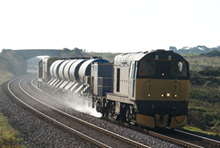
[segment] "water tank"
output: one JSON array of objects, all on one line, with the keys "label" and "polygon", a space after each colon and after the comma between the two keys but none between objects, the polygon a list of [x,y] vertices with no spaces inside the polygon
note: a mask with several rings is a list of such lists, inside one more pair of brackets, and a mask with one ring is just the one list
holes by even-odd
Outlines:
[{"label": "water tank", "polygon": [[80,66],[87,60],[81,59],[79,59],[75,61],[71,66],[69,72],[69,74],[71,81],[78,82],[79,82],[79,70]]},{"label": "water tank", "polygon": [[57,61],[53,63],[50,69],[50,73],[53,78],[60,79],[58,75],[58,71],[60,66],[64,61],[65,60],[57,60]]},{"label": "water tank", "polygon": [[53,78],[54,77],[53,70],[54,66],[56,65],[59,60],[58,60],[54,62],[53,62],[50,68],[50,74]]},{"label": "water tank", "polygon": [[61,80],[65,80],[64,75],[64,69],[66,66],[69,61],[70,63],[70,60],[66,60],[63,62],[62,63],[59,67],[58,71],[58,75]]},{"label": "water tank", "polygon": [[74,62],[76,62],[76,60],[72,60],[70,61],[66,64],[66,65],[64,69],[64,79],[68,81],[71,81],[69,74],[70,70],[71,67]]}]

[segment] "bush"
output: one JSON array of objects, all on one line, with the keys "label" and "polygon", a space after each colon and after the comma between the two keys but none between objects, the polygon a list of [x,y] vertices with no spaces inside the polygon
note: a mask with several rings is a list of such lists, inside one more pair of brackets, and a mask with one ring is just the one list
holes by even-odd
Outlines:
[{"label": "bush", "polygon": [[193,99],[208,100],[208,97],[209,99],[211,95],[209,91],[205,89],[195,87],[190,89],[189,97]]}]

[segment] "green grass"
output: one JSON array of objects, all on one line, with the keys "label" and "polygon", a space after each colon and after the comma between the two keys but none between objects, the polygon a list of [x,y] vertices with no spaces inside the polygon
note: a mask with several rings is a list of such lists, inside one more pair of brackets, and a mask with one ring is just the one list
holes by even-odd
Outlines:
[{"label": "green grass", "polygon": [[0,140],[1,144],[0,148],[1,146],[4,147],[15,147],[26,148],[23,146],[17,146],[16,143],[17,143],[22,139],[17,138],[16,136],[18,133],[18,131],[14,130],[8,123],[8,118],[2,115],[2,113],[0,113]]},{"label": "green grass", "polygon": [[220,137],[220,135],[218,133],[207,131],[205,131],[201,129],[196,127],[188,126],[187,125],[181,128],[189,131],[201,133],[212,136],[216,137]]},{"label": "green grass", "polygon": [[8,121],[7,117],[3,116],[1,112],[0,114],[0,128],[1,136],[0,134],[1,138],[3,137],[8,138],[12,135],[16,134],[18,132],[12,128],[8,123],[7,125]]}]

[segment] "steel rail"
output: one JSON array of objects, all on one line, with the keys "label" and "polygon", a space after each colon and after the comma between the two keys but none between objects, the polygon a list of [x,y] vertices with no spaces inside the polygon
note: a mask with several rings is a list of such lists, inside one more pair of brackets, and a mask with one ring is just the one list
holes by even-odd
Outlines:
[{"label": "steel rail", "polygon": [[[28,93],[22,88],[20,83],[22,82],[20,80],[19,85],[20,89],[27,95],[36,101],[53,110],[60,113],[61,114],[69,118],[73,119],[78,122],[88,126],[94,129],[109,135],[115,138],[131,145],[137,147],[149,148],[150,147],[143,144],[137,142],[122,136],[107,130],[99,127],[97,126],[82,120],[78,118],[64,112],[53,107],[48,105],[41,101],[40,101],[32,96]],[[23,81],[25,78],[22,80]]]},{"label": "steel rail", "polygon": [[[87,125],[96,130],[98,130],[113,137],[123,141],[127,143],[129,143],[134,146],[137,147],[143,147],[150,148],[150,147],[145,145],[132,140],[117,134],[107,130],[99,127],[90,123],[87,122],[83,120],[73,116],[57,109],[42,102],[44,104],[54,110],[55,110],[60,113],[71,118],[75,118],[73,119],[83,124],[87,124]],[[40,91],[46,94],[47,95],[49,94],[47,94],[38,88],[33,84],[33,82],[36,78],[31,81],[32,86],[33,86],[39,90]],[[36,100],[37,101],[41,102],[42,101]]]},{"label": "steel rail", "polygon": [[187,142],[177,139],[167,136],[157,133],[152,131],[144,130],[144,132],[155,137],[157,137],[164,140],[169,141],[182,146],[192,148],[202,148],[204,147],[200,146]]},{"label": "steel rail", "polygon": [[190,136],[195,137],[202,141],[204,141],[204,142],[215,146],[219,146],[220,148],[220,141],[215,140],[201,136],[194,134],[184,131],[178,129],[174,129],[174,131],[184,134]]},{"label": "steel rail", "polygon": [[[58,125],[75,134],[78,136],[79,136],[84,139],[85,139],[90,142],[100,147],[106,148],[110,148],[110,147],[90,137],[73,129],[74,128],[71,128],[58,121],[53,119],[47,115],[37,110],[23,101],[14,94],[10,88],[10,84],[14,81],[18,79],[20,78],[18,78],[13,80],[12,80],[8,83],[8,87],[7,87],[12,96],[21,103],[33,111],[47,119],[53,122],[53,123]],[[22,89],[21,87],[20,89]]]}]

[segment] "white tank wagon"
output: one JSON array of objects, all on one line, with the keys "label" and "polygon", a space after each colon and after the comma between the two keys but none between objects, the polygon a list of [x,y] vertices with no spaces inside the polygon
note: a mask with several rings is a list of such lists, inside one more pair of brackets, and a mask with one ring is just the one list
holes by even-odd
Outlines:
[{"label": "white tank wagon", "polygon": [[65,60],[59,60],[55,61],[51,66],[50,69],[50,75],[51,75],[53,79],[49,84],[51,87],[52,85],[52,87],[57,85],[60,81],[61,80],[59,76],[59,68],[64,61]]},{"label": "white tank wagon", "polygon": [[74,89],[77,86],[76,83],[78,84],[77,80],[76,78],[80,77],[78,76],[78,72],[79,68],[81,65],[85,60],[79,59],[70,59],[72,60],[66,59],[68,60],[59,60],[55,62],[54,63],[51,67],[50,72],[52,73],[50,73],[54,80],[49,84],[51,86],[62,90],[65,89],[67,90],[71,88],[70,87],[74,85],[75,86]]},{"label": "white tank wagon", "polygon": [[75,60],[77,61],[71,65],[69,73],[70,79],[70,80],[74,82],[78,82],[79,83],[80,82],[79,77],[79,69],[81,66],[86,60],[84,59],[77,59],[79,60]]},{"label": "white tank wagon", "polygon": [[86,58],[84,59],[62,59],[54,61],[52,65],[50,67],[50,75],[52,78],[47,84],[49,87],[54,88],[58,90],[71,92],[80,93],[89,93],[90,88],[91,74],[91,64],[96,63],[108,63],[110,62],[106,60],[101,58],[91,59]]},{"label": "white tank wagon", "polygon": [[70,72],[71,66],[78,60],[70,60],[66,65],[64,68],[64,79],[68,81],[71,81],[70,76]]},{"label": "white tank wagon", "polygon": [[62,63],[59,67],[58,72],[59,79],[64,80],[66,80],[64,74],[64,70],[67,64],[68,63],[72,60],[66,60],[63,62]]}]

